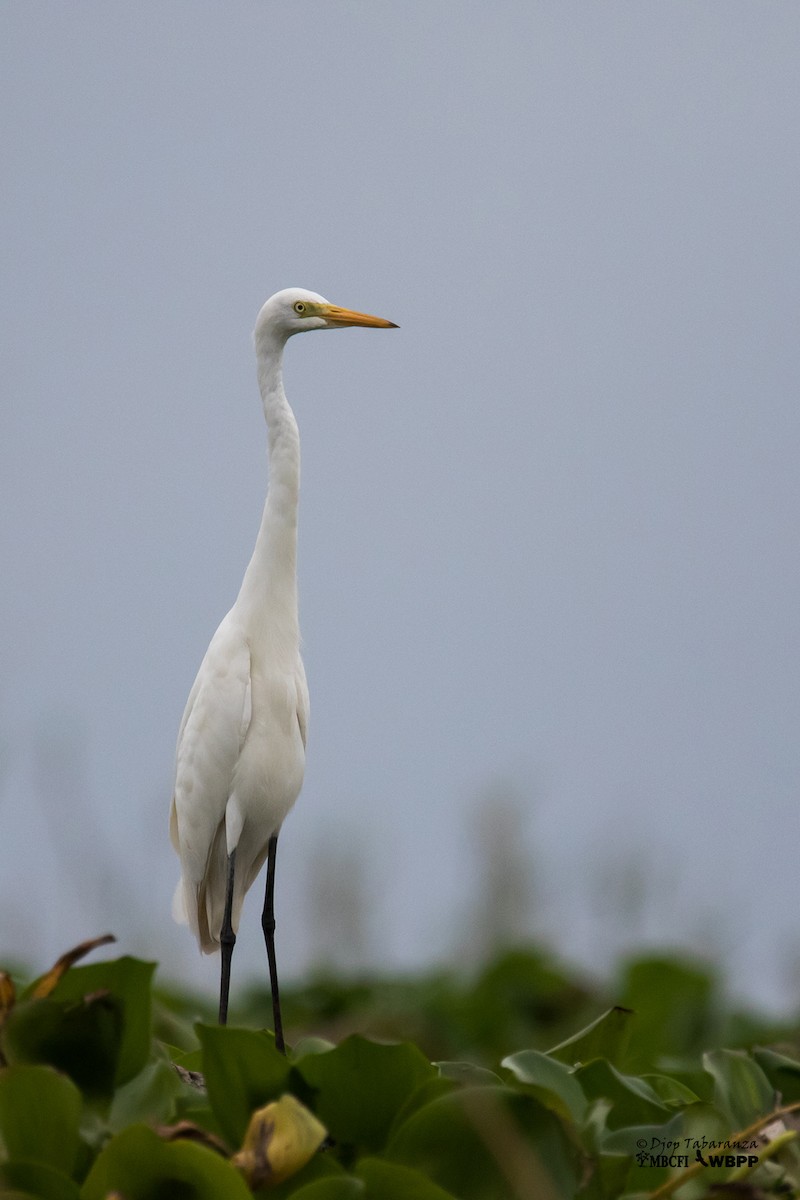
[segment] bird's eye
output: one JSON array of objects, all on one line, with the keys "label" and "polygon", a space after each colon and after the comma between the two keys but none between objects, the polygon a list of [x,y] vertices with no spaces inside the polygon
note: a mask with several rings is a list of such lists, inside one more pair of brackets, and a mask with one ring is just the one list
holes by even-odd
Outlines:
[{"label": "bird's eye", "polygon": [[294,304],[294,311],[299,315],[303,315],[306,310],[306,306],[304,302],[299,301]]}]

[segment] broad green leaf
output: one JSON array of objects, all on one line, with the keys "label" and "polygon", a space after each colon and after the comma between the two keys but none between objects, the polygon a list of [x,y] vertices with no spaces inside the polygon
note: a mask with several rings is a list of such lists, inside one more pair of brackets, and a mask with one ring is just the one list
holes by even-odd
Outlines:
[{"label": "broad green leaf", "polygon": [[602,1142],[603,1153],[626,1155],[632,1157],[641,1152],[656,1156],[662,1153],[683,1154],[688,1152],[683,1141],[684,1131],[683,1116],[679,1112],[668,1121],[659,1125],[643,1124],[626,1126],[606,1134]]},{"label": "broad green leaf", "polygon": [[385,1143],[397,1111],[422,1083],[436,1076],[435,1070],[418,1049],[410,1044],[383,1045],[353,1034],[330,1052],[308,1056],[300,1061],[296,1068],[315,1091],[312,1106],[335,1140],[371,1151],[380,1150]]},{"label": "broad green leaf", "polygon": [[582,1125],[581,1134],[582,1144],[589,1154],[594,1155],[599,1154],[605,1144],[605,1140],[608,1135],[607,1122],[609,1114],[614,1106],[608,1098],[600,1097],[588,1102],[586,1115]]},{"label": "broad green leaf", "polygon": [[631,1034],[631,1021],[636,1015],[627,1008],[615,1007],[608,1010],[588,1026],[547,1052],[550,1057],[570,1065],[585,1064],[596,1058],[603,1058],[613,1063],[620,1063],[624,1056]]},{"label": "broad green leaf", "polygon": [[419,1109],[394,1133],[387,1148],[386,1157],[416,1169],[461,1200],[479,1200],[509,1194],[509,1171],[534,1194],[572,1196],[576,1191],[579,1174],[578,1154],[559,1119],[531,1096],[506,1087],[468,1087],[456,1089]]},{"label": "broad green leaf", "polygon": [[631,1160],[626,1156],[608,1153],[594,1155],[586,1165],[586,1174],[579,1194],[580,1200],[616,1200],[629,1191],[627,1183],[631,1170]]},{"label": "broad green leaf", "polygon": [[293,1200],[367,1200],[366,1188],[362,1181],[348,1176],[341,1178],[331,1178],[314,1181],[292,1192]]},{"label": "broad green leaf", "polygon": [[153,1035],[161,1044],[173,1047],[176,1053],[180,1051],[189,1052],[199,1048],[194,1025],[199,1016],[196,1012],[188,1019],[175,1013],[158,999],[158,992],[153,992],[152,1017]]},{"label": "broad green leaf", "polygon": [[696,1103],[700,1098],[696,1093],[679,1080],[671,1076],[660,1074],[644,1074],[640,1078],[650,1086],[662,1102],[672,1107],[683,1107],[689,1104]]},{"label": "broad green leaf", "polygon": [[112,1139],[98,1156],[81,1190],[81,1200],[106,1200],[110,1194],[119,1194],[127,1200],[152,1200],[163,1197],[173,1200],[251,1200],[251,1193],[241,1176],[226,1159],[206,1147],[182,1140],[165,1142],[146,1126],[138,1125],[129,1128]]},{"label": "broad green leaf", "polygon": [[230,1150],[230,1143],[224,1131],[217,1120],[211,1108],[199,1096],[196,1103],[192,1103],[184,1093],[178,1099],[174,1121],[181,1122],[187,1122],[198,1127],[206,1133],[218,1139],[226,1148]]},{"label": "broad green leaf", "polygon": [[36,1200],[79,1200],[79,1185],[65,1174],[50,1167],[37,1163],[9,1161],[0,1164],[0,1197],[4,1200],[9,1200],[16,1196],[32,1197]]},{"label": "broad green leaf", "polygon": [[620,1002],[636,1013],[633,1037],[623,1065],[628,1069],[644,1069],[659,1065],[662,1058],[697,1055],[718,1041],[717,1013],[719,1009],[719,998],[713,978],[704,968],[688,961],[663,957],[637,959],[628,964],[623,981]]},{"label": "broad green leaf", "polygon": [[582,1121],[586,1113],[587,1101],[583,1091],[575,1075],[567,1066],[545,1054],[534,1050],[524,1050],[505,1058],[501,1065],[511,1071],[518,1080],[529,1087],[544,1106],[577,1123]]},{"label": "broad green leaf", "polygon": [[[193,1049],[185,1050],[175,1046],[162,1043],[161,1048],[166,1054],[170,1061],[182,1067],[187,1071],[202,1074],[203,1057],[202,1049],[199,1044]],[[198,1038],[194,1033],[196,1043]]]},{"label": "broad green leaf", "polygon": [[[389,1139],[411,1114],[440,1096],[448,1094],[459,1086],[457,1082],[437,1073],[436,1075],[425,1080],[422,1084],[409,1094],[405,1101],[399,1105],[395,1112],[388,1135]],[[487,1082],[475,1080],[473,1084]]]},{"label": "broad green leaf", "polygon": [[122,1036],[115,1077],[115,1085],[124,1084],[138,1074],[149,1060],[151,1047],[151,985],[156,964],[125,956],[115,960],[71,968],[60,980],[50,996],[55,1001],[76,1001],[106,991],[122,1006]]},{"label": "broad green leaf", "polygon": [[369,1200],[454,1200],[452,1193],[444,1190],[414,1168],[376,1158],[368,1158],[360,1161],[356,1169],[356,1173],[366,1186],[366,1194]]},{"label": "broad green leaf", "polygon": [[174,1118],[177,1097],[182,1093],[183,1085],[171,1064],[163,1060],[158,1060],[149,1064],[134,1078],[115,1092],[108,1118],[110,1130],[117,1132],[139,1121],[165,1124]]},{"label": "broad green leaf", "polygon": [[705,1152],[710,1144],[724,1142],[732,1132],[730,1118],[708,1103],[702,1101],[685,1107],[680,1114],[685,1145],[691,1157],[698,1150]]},{"label": "broad green leaf", "polygon": [[273,1200],[286,1200],[289,1196],[293,1197],[304,1188],[319,1182],[338,1181],[351,1181],[344,1169],[338,1162],[331,1152],[319,1152],[300,1170],[285,1181],[263,1189],[258,1194]]},{"label": "broad green leaf", "polygon": [[452,1061],[438,1061],[433,1064],[441,1077],[459,1084],[472,1085],[494,1085],[503,1083],[502,1078],[492,1071],[468,1062]]},{"label": "broad green leaf", "polygon": [[656,1078],[668,1078],[672,1083],[677,1084],[691,1092],[695,1099],[686,1103],[693,1103],[700,1102],[709,1104],[713,1103],[714,1095],[714,1081],[704,1069],[698,1058],[696,1065],[666,1060],[662,1060],[660,1072],[656,1073],[646,1073],[641,1076],[653,1084],[655,1090],[660,1090],[655,1083]]},{"label": "broad green leaf", "polygon": [[800,1062],[787,1056],[772,1050],[758,1048],[753,1051],[753,1057],[765,1074],[776,1092],[780,1094],[782,1103],[790,1104],[800,1100]]},{"label": "broad green leaf", "polygon": [[669,1118],[670,1112],[650,1086],[637,1077],[623,1074],[603,1059],[598,1059],[575,1070],[575,1075],[588,1100],[604,1098],[612,1103],[607,1119],[608,1128],[615,1129],[628,1125],[651,1124],[661,1123]]},{"label": "broad green leaf", "polygon": [[90,1100],[111,1100],[117,1075],[123,1035],[123,1012],[118,999],[106,993],[75,1000],[58,1000],[52,997],[23,1001],[15,1006],[4,1031],[4,1050],[9,1063],[36,1063],[49,1064],[70,1076]]},{"label": "broad green leaf", "polygon": [[285,1092],[294,1090],[287,1085],[293,1067],[275,1047],[274,1037],[266,1032],[223,1026],[198,1024],[196,1028],[202,1047],[202,1062],[210,1106],[225,1136],[233,1147],[241,1146],[253,1112]]},{"label": "broad green leaf", "polygon": [[130,958],[76,968],[46,976],[48,996],[36,997],[37,984],[32,985],[10,1015],[4,1034],[4,1044],[9,1061],[50,1063],[71,1076],[91,1099],[109,1099],[115,1086],[126,1082],[142,1070],[150,1055],[150,983],[154,965]]},{"label": "broad green leaf", "polygon": [[[668,1180],[675,1170],[685,1167],[693,1161],[694,1153],[689,1151],[686,1145],[682,1113],[676,1113],[668,1123],[660,1125],[641,1125],[622,1128],[608,1135],[603,1144],[603,1154],[622,1154],[628,1156],[629,1168],[623,1191],[627,1193],[648,1194],[654,1189]],[[618,1193],[611,1193],[609,1200],[615,1200]]]},{"label": "broad green leaf", "polygon": [[0,1134],[6,1157],[11,1160],[23,1160],[48,1166],[70,1175],[74,1170],[79,1147],[79,1127],[82,1105],[80,1094],[72,1081],[49,1067],[20,1065],[7,1068],[0,1073]]},{"label": "broad green leaf", "polygon": [[716,1050],[703,1054],[703,1067],[713,1077],[715,1085],[715,1105],[730,1117],[735,1129],[745,1128],[759,1116],[768,1114],[775,1105],[775,1089],[759,1065],[743,1051],[727,1050]]},{"label": "broad green leaf", "polygon": [[292,1048],[290,1054],[291,1061],[296,1062],[311,1054],[326,1053],[335,1048],[335,1043],[321,1037],[310,1036],[300,1039]]}]

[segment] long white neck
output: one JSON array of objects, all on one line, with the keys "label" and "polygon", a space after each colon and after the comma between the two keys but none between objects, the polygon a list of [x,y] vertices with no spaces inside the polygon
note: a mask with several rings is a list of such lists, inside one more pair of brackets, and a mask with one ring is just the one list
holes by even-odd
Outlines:
[{"label": "long white neck", "polygon": [[300,464],[300,447],[298,426],[284,391],[282,379],[283,342],[257,344],[258,378],[268,432],[268,491],[256,543],[241,586],[237,606],[255,623],[268,626],[291,649],[299,644],[296,571],[297,526]]}]

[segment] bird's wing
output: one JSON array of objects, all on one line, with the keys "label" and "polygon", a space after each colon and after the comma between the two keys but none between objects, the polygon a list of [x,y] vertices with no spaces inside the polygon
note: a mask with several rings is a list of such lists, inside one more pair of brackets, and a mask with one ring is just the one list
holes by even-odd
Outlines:
[{"label": "bird's wing", "polygon": [[298,659],[298,663],[295,675],[296,692],[297,696],[296,707],[298,725],[304,749],[306,748],[309,710],[309,695],[305,672],[302,660]]},{"label": "bird's wing", "polygon": [[176,760],[176,777],[170,825],[173,843],[180,856],[184,883],[197,886],[204,877],[209,854],[219,827],[223,821],[236,765],[251,719],[251,668],[249,644],[235,623],[227,616],[212,639],[190,694],[179,732]]}]

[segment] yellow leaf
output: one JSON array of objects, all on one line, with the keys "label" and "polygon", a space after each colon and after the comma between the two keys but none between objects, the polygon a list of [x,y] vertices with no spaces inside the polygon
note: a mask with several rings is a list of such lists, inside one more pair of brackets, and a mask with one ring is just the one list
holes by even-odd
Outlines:
[{"label": "yellow leaf", "polygon": [[80,944],[60,957],[50,970],[36,982],[31,994],[33,998],[43,998],[49,996],[65,973],[74,963],[97,947],[116,941],[114,935],[109,934]]},{"label": "yellow leaf", "polygon": [[0,972],[0,1028],[4,1024],[7,1018],[14,1006],[16,998],[14,983],[10,975],[5,972]]},{"label": "yellow leaf", "polygon": [[[0,1030],[1,1032],[16,1002],[16,993],[14,984],[10,974],[0,970]],[[0,1050],[0,1068],[8,1064],[1,1047]]]},{"label": "yellow leaf", "polygon": [[254,1190],[265,1185],[274,1185],[288,1178],[302,1168],[313,1156],[327,1136],[327,1131],[318,1119],[293,1096],[287,1094],[253,1113],[241,1150],[231,1160],[243,1173],[250,1187]]}]

